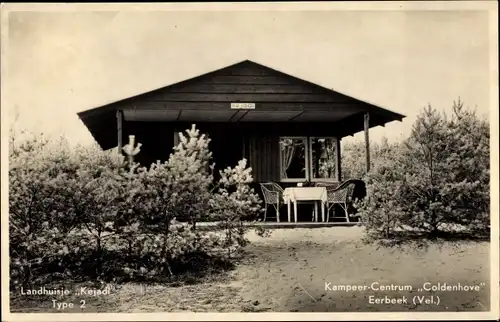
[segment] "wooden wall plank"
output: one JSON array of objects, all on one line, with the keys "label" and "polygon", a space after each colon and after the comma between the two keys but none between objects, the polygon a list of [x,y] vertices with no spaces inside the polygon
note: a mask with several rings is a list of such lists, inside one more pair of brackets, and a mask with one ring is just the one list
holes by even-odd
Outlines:
[{"label": "wooden wall plank", "polygon": [[278,74],[273,70],[255,65],[249,65],[241,64],[243,65],[236,66],[221,70],[217,73],[218,75],[237,76],[272,76]]},{"label": "wooden wall plank", "polygon": [[207,77],[202,80],[206,83],[219,84],[257,84],[284,85],[291,84],[290,80],[284,79],[283,77],[271,76],[249,76],[213,75],[214,76]]},{"label": "wooden wall plank", "polygon": [[249,161],[252,168],[253,175],[256,182],[262,182],[279,181],[279,145],[277,136],[273,135],[253,135],[250,137],[249,152]]},{"label": "wooden wall plank", "polygon": [[265,171],[265,162],[264,147],[262,137],[258,137],[257,139],[258,145],[257,151],[257,155],[259,167],[259,179],[262,181],[268,181],[266,180]]},{"label": "wooden wall plank", "polygon": [[[157,101],[144,100],[135,104],[128,104],[123,108],[124,110],[138,108],[149,110],[161,110],[165,109],[172,110],[179,110],[183,109],[188,110],[207,110],[230,109],[230,101],[222,102],[192,101],[167,101],[169,100]],[[281,110],[296,111],[302,111],[306,109],[309,111],[323,111],[334,112],[338,110],[339,108],[348,109],[354,113],[357,111],[362,111],[362,108],[348,107],[345,103],[327,102],[283,102],[280,101],[276,102],[256,102],[256,110],[277,111]]]},{"label": "wooden wall plank", "polygon": [[[225,133],[229,133],[239,131],[250,137],[257,135],[269,135],[292,136],[337,136],[337,124],[325,122],[319,123],[281,123],[265,122],[247,123],[243,122],[239,123],[235,122],[216,122],[212,123],[194,122],[157,122],[162,126],[184,132],[186,129],[190,129],[193,123],[196,123],[196,127],[203,133],[209,133],[215,129],[224,129]],[[156,123],[144,122],[129,122],[134,124],[136,123],[140,124],[143,123],[147,126],[152,126]]]},{"label": "wooden wall plank", "polygon": [[165,91],[169,93],[235,93],[250,94],[254,93],[267,94],[311,94],[313,93],[324,94],[324,91],[319,89],[308,86],[293,84],[243,84],[239,83],[231,84],[221,84],[200,83],[196,84],[190,84],[183,86],[179,86],[173,87]]},{"label": "wooden wall plank", "polygon": [[326,103],[346,103],[350,100],[345,97],[339,95],[313,94],[272,94],[254,93],[248,94],[214,93],[167,93],[163,92],[149,97],[147,101],[165,102],[163,101],[202,102],[277,102]]},{"label": "wooden wall plank", "polygon": [[127,122],[126,130],[125,134],[128,141],[128,135],[136,135],[136,142],[142,144],[141,151],[135,159],[144,165],[149,165],[157,160],[166,160],[173,151],[174,141],[174,128],[164,123],[131,122]]},{"label": "wooden wall plank", "polygon": [[265,163],[264,167],[265,171],[265,177],[268,178],[269,181],[271,181],[271,171],[272,163],[270,147],[270,142],[269,137],[265,136],[267,137],[263,138],[263,142],[265,145],[263,159],[265,159]]},{"label": "wooden wall plank", "polygon": [[[279,152],[279,136],[287,136],[286,132],[263,130],[259,127],[248,127],[246,131],[239,129],[239,132],[231,128],[230,124],[222,124],[216,125],[207,123],[196,126],[202,133],[206,134],[214,140],[211,143],[211,149],[217,162],[231,162],[230,166],[234,166],[237,161],[241,159],[241,152],[242,146],[239,134],[237,135],[238,139],[225,139],[226,133],[244,133],[246,156],[249,165],[252,169],[253,178],[255,182],[267,182],[271,181],[280,182],[279,163],[280,165]],[[158,123],[154,124],[142,122],[131,122],[126,128],[125,136],[132,134],[136,135],[136,141],[142,143],[143,147],[136,160],[147,166],[158,159],[162,160],[166,160],[171,152],[174,142],[174,132],[180,129],[184,130],[191,127],[185,123],[183,127],[176,123]],[[301,128],[301,135],[320,136],[311,132],[315,127],[309,127]],[[239,154],[236,161],[236,155],[219,157],[229,151],[233,151]],[[219,168],[222,166],[228,166],[225,164],[219,164]]]},{"label": "wooden wall plank", "polygon": [[272,176],[273,180],[277,182],[281,180],[280,175],[281,177],[280,170],[280,161],[281,163],[280,157],[280,153],[279,148],[280,150],[279,140],[279,136],[273,134],[272,139],[272,147],[273,155],[272,153],[274,167],[273,168],[273,172]]},{"label": "wooden wall plank", "polygon": [[249,138],[250,145],[249,146],[250,163],[253,170],[254,176],[254,180],[256,181],[260,181],[260,177],[258,160],[257,156],[258,154],[257,147],[257,143],[255,135],[251,135]]}]

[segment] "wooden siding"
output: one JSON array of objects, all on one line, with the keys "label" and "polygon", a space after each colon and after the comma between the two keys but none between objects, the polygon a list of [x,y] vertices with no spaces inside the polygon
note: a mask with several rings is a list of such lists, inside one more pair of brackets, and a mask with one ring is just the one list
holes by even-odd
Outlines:
[{"label": "wooden siding", "polygon": [[[336,136],[338,127],[331,123],[293,123],[287,122],[283,123],[261,122],[223,122],[205,123],[201,122],[196,124],[196,128],[200,129],[200,132],[209,134],[214,133],[218,130],[223,132],[226,135],[231,135],[234,133],[241,133],[248,137],[253,136],[262,136],[266,135],[271,136]],[[157,122],[166,128],[173,128],[174,130],[183,132],[191,127],[194,122]],[[155,123],[143,122],[136,122],[150,125]],[[124,122],[127,123],[137,123],[135,122]]]},{"label": "wooden siding", "polygon": [[174,128],[163,123],[130,122],[125,122],[124,131],[124,136],[123,138],[124,144],[128,144],[128,135],[135,135],[136,139],[135,138],[136,143],[142,143],[141,152],[136,157],[136,161],[146,166],[148,166],[158,160],[163,161],[167,160],[171,152],[174,145]]},{"label": "wooden siding", "polygon": [[[149,93],[143,100],[151,102],[194,102],[267,102],[292,103],[296,104],[303,103],[349,103],[352,98],[289,76],[269,68],[250,62],[242,62],[242,63],[207,74],[194,79],[175,84],[166,88]],[[227,105],[215,108],[228,109]]]},{"label": "wooden siding", "polygon": [[248,137],[249,155],[249,164],[252,168],[253,177],[255,181],[259,182],[280,181],[279,170],[279,147],[278,136],[273,135],[263,136],[251,135],[253,136]]},{"label": "wooden siding", "polygon": [[[252,170],[252,174],[255,182],[280,182],[280,165],[279,136],[307,136],[311,137],[334,136],[332,127],[328,129],[330,133],[321,132],[321,129],[308,125],[294,129],[250,124],[246,127],[236,126],[232,123],[217,124],[203,123],[196,126],[202,134],[206,134],[211,140],[209,147],[213,154],[213,160],[216,165],[215,171],[216,178],[219,171],[229,166],[234,167],[241,158],[246,158]],[[136,135],[136,142],[142,144],[141,152],[135,159],[147,167],[157,160],[165,161],[173,151],[174,141],[174,133],[183,132],[192,126],[190,124],[172,123],[124,122],[124,144],[128,143],[128,135]],[[340,141],[338,140],[337,150],[339,175],[341,175],[340,158]]]},{"label": "wooden siding", "polygon": [[[278,94],[272,93],[212,93],[188,92],[190,93],[160,93],[152,96],[147,100],[151,101],[164,102],[188,102],[192,101],[197,102],[277,102],[287,102],[291,103],[295,102],[328,103],[348,103],[347,99],[340,97],[333,97],[331,95],[312,93],[305,93],[301,94],[287,93]],[[228,104],[225,108],[229,108]]]},{"label": "wooden siding", "polygon": [[243,76],[245,77],[240,76],[216,75],[212,75],[204,78],[203,81],[207,84],[253,84],[257,85],[261,84],[265,85],[269,84],[270,85],[289,85],[290,81],[278,76]]},{"label": "wooden siding", "polygon": [[266,84],[264,79],[262,84],[254,84],[249,81],[245,82],[239,82],[236,78],[233,83],[217,84],[205,83],[175,87],[169,90],[169,93],[244,93],[249,94],[253,93],[276,94],[306,94],[315,93],[322,94],[324,91],[297,84]]},{"label": "wooden siding", "polygon": [[277,74],[273,70],[260,65],[249,63],[251,62],[244,62],[239,64],[227,67],[227,68],[220,69],[218,75],[231,76],[274,76]]},{"label": "wooden siding", "polygon": [[[185,101],[154,101],[142,99],[135,99],[121,106],[125,110],[164,110],[177,112],[180,110],[209,110],[226,110],[230,109],[230,102],[223,101],[217,102]],[[280,101],[276,102],[263,102],[261,101],[256,103],[256,110],[277,111],[322,111],[346,113],[346,111],[337,111],[340,109],[348,109],[348,115],[357,111],[362,111],[362,109],[349,106],[345,103],[323,102],[284,102]]]}]

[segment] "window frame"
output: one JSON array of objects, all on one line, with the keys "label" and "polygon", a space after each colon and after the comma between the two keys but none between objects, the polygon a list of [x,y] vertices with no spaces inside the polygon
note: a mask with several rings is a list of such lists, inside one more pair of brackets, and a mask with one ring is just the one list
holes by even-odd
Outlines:
[{"label": "window frame", "polygon": [[[279,150],[279,170],[280,182],[302,182],[306,181],[311,182],[339,182],[339,151],[337,151],[339,148],[339,142],[337,137],[333,136],[279,136],[278,140]],[[282,178],[282,153],[281,144],[280,144],[283,139],[299,139],[304,141],[305,145],[305,178]],[[312,166],[313,162],[312,157],[312,147],[313,139],[328,139],[332,140],[336,150],[335,153],[335,163],[336,161],[335,170],[335,178],[313,178],[313,170]]]},{"label": "window frame", "polygon": [[[308,148],[309,152],[308,154],[310,159],[309,162],[310,182],[339,182],[339,154],[337,150],[339,147],[338,142],[338,138],[333,136],[309,136],[308,139]],[[314,178],[313,174],[313,170],[312,149],[313,139],[329,139],[333,140],[333,143],[335,147],[335,178]]]},{"label": "window frame", "polygon": [[[279,170],[280,182],[300,182],[309,181],[310,177],[310,170],[309,163],[310,159],[309,154],[308,136],[281,136],[278,138],[279,152]],[[282,166],[282,156],[281,141],[284,139],[299,139],[304,141],[305,174],[305,178],[283,178],[282,175],[283,171]]]}]

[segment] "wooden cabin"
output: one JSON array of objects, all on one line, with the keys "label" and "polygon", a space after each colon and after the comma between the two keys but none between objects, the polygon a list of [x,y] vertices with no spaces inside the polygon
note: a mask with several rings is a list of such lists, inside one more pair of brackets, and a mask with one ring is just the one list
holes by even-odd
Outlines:
[{"label": "wooden cabin", "polygon": [[103,150],[122,146],[130,135],[135,135],[136,141],[143,144],[136,160],[145,165],[168,158],[178,140],[178,132],[191,128],[192,123],[211,138],[211,148],[216,165],[219,169],[235,165],[243,157],[249,161],[256,182],[277,182],[283,185],[294,185],[298,182],[331,181],[341,181],[340,142],[342,138],[364,130],[367,147],[366,161],[369,168],[369,128],[383,126],[389,122],[404,119],[402,115],[320,86],[251,61],[245,61],[158,89],[96,108],[78,113],[78,115]]}]

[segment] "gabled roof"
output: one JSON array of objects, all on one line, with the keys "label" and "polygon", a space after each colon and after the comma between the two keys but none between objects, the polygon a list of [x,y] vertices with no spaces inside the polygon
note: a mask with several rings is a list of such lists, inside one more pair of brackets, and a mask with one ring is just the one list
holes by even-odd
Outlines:
[{"label": "gabled roof", "polygon": [[[108,104],[78,113],[80,118],[104,150],[116,146],[117,139],[116,110],[125,110],[125,121],[139,120],[143,121],[224,122],[260,122],[264,121],[289,122],[339,122],[351,120],[367,112],[370,113],[370,127],[382,125],[395,120],[401,121],[405,116],[343,94],[249,60],[241,62],[167,86],[143,93]],[[256,104],[255,110],[247,111],[236,111],[229,108],[231,102],[251,102]],[[342,135],[349,135],[360,131],[363,127],[361,123],[347,127]]]}]

